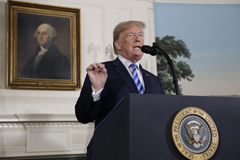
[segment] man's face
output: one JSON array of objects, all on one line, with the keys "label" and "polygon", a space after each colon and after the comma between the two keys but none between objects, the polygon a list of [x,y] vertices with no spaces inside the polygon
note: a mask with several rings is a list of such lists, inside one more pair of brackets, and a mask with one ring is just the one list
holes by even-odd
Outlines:
[{"label": "man's face", "polygon": [[39,44],[40,45],[44,47],[44,48],[48,48],[51,43],[51,42],[50,38],[51,40],[49,33],[49,29],[45,26],[40,26],[39,28],[38,26],[37,33],[37,40]]},{"label": "man's face", "polygon": [[143,56],[143,52],[141,50],[142,45],[144,44],[144,40],[143,31],[137,26],[132,26],[130,27],[120,34],[120,38],[116,41],[115,40],[115,45],[120,55],[134,63],[138,62],[142,57]]}]

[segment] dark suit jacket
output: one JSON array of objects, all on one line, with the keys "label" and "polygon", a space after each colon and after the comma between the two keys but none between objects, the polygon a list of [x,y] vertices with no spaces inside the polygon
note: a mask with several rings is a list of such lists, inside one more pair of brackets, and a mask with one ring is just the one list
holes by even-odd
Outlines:
[{"label": "dark suit jacket", "polygon": [[[75,106],[75,110],[76,116],[79,121],[83,123],[87,123],[95,120],[95,127],[102,121],[115,106],[126,94],[131,93],[139,93],[137,88],[131,76],[125,67],[117,57],[114,61],[110,61],[104,63],[108,73],[108,77],[104,88],[100,95],[100,99],[96,102],[93,101],[91,96],[92,92],[91,83],[88,76],[86,76],[84,84],[82,88],[80,96]],[[164,89],[163,91],[162,85],[159,78],[151,73],[145,70],[140,66],[141,71],[142,73],[145,86],[145,93],[152,94],[165,94]]]},{"label": "dark suit jacket", "polygon": [[39,46],[35,54],[31,57],[29,59],[25,65],[24,68],[19,77],[22,78],[37,78],[56,79],[71,79],[71,67],[69,59],[66,56],[59,52],[58,48],[54,45],[51,45],[48,49],[48,50],[42,58],[38,65],[36,69],[34,69],[34,62],[37,55],[40,50],[40,48]]}]

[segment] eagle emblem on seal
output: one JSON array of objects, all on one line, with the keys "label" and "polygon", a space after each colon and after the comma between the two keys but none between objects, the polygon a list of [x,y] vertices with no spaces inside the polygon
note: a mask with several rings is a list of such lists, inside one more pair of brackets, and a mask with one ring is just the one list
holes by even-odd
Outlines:
[{"label": "eagle emblem on seal", "polygon": [[188,144],[192,145],[196,148],[199,148],[201,146],[203,147],[205,139],[206,141],[206,136],[205,134],[204,137],[203,135],[203,125],[199,122],[195,120],[191,120],[189,121],[184,125],[186,129],[187,133],[187,135],[185,135],[185,139]]}]

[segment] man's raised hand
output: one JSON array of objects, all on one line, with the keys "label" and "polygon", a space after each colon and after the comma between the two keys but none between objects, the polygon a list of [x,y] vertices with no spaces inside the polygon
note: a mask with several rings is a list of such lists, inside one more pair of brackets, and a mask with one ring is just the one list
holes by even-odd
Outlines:
[{"label": "man's raised hand", "polygon": [[108,76],[107,71],[104,64],[98,63],[94,63],[96,64],[92,64],[88,66],[86,70],[90,79],[90,80],[92,84],[93,90],[94,88],[95,92],[97,92],[103,88],[106,82],[107,76]]}]

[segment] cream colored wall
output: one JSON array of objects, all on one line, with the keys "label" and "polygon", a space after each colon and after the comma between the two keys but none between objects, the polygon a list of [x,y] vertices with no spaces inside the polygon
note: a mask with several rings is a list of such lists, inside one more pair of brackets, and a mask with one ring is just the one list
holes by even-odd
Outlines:
[{"label": "cream colored wall", "polygon": [[[85,154],[87,145],[92,135],[93,128],[93,124],[81,124],[76,121],[74,110],[74,106],[81,90],[71,91],[37,90],[12,89],[6,88],[6,61],[7,57],[6,48],[7,18],[6,12],[7,0],[0,0],[0,91],[0,157],[36,156],[66,154]],[[25,2],[37,3],[47,5],[77,8],[81,9],[81,47],[82,83],[86,74],[85,68],[91,63],[106,61],[111,60],[116,57],[112,53],[112,31],[116,24],[122,21],[131,20],[140,20],[145,22],[147,26],[145,30],[145,44],[151,45],[154,40],[153,0],[62,0],[22,0]],[[141,62],[143,66],[151,72],[156,73],[156,58],[145,55]]]},{"label": "cream colored wall", "polygon": [[172,3],[188,3],[203,4],[239,4],[240,2],[240,0],[155,0],[155,2]]}]

